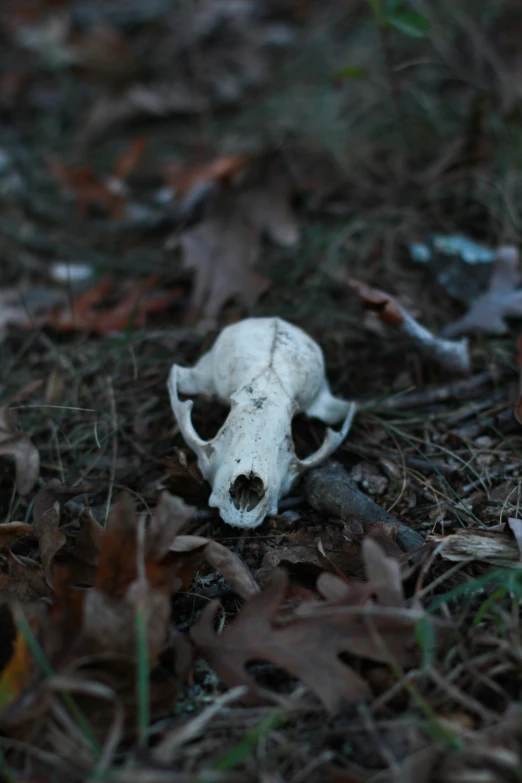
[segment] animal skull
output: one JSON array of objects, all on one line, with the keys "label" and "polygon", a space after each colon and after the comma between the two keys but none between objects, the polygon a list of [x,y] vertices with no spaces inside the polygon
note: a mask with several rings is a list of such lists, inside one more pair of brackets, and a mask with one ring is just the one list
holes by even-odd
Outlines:
[{"label": "animal skull", "polygon": [[[339,446],[349,431],[356,408],[355,403],[333,397],[326,379],[323,354],[318,344],[300,329],[279,318],[252,318],[224,328],[209,352],[203,355],[193,368],[172,367],[168,383],[172,409],[186,443],[197,454],[199,470],[213,487],[208,505],[218,508],[224,521],[237,527],[254,528],[261,524],[266,516],[277,513],[278,502],[302,473],[323,461]],[[192,401],[181,401],[177,394],[215,396],[230,407],[230,414],[213,440],[205,441],[196,433],[191,419]],[[315,453],[305,459],[296,458],[292,439],[291,424],[293,416],[301,412],[330,424],[343,423],[338,432],[328,428],[322,445]]]}]

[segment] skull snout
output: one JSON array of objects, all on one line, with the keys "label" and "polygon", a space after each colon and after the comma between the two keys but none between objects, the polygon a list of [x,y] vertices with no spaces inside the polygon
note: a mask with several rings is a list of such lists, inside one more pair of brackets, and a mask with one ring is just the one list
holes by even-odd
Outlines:
[{"label": "skull snout", "polygon": [[265,494],[266,490],[263,480],[253,472],[248,474],[240,474],[234,481],[230,489],[230,496],[236,509],[243,511],[253,511]]}]

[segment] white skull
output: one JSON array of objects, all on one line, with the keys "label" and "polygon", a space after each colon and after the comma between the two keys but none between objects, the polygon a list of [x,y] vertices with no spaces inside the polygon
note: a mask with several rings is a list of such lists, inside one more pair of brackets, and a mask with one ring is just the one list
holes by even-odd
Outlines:
[{"label": "white skull", "polygon": [[[255,528],[268,516],[276,513],[279,499],[289,491],[296,478],[306,470],[317,465],[332,453],[347,435],[355,412],[355,404],[333,397],[326,379],[323,355],[319,346],[302,330],[278,318],[252,318],[223,329],[211,350],[191,369],[173,365],[168,382],[172,408],[185,441],[196,453],[200,470],[213,488],[208,505],[218,508],[222,519],[229,524],[245,528]],[[177,391],[187,395],[201,394],[215,396],[230,406],[230,413],[216,436],[210,441],[203,441],[195,431],[191,419],[192,401],[180,402]],[[299,412],[322,419],[327,425],[344,421],[338,433],[328,429],[322,446],[311,456],[301,461],[295,454],[291,431],[292,417]]]}]

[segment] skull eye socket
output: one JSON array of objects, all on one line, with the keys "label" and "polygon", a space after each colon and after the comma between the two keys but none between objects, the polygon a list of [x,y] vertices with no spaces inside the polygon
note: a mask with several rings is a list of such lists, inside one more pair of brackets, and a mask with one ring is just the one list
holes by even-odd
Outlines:
[{"label": "skull eye socket", "polygon": [[243,511],[252,511],[258,504],[265,493],[265,488],[263,482],[260,477],[253,473],[247,475],[241,474],[236,478],[230,490],[230,495],[236,509]]}]

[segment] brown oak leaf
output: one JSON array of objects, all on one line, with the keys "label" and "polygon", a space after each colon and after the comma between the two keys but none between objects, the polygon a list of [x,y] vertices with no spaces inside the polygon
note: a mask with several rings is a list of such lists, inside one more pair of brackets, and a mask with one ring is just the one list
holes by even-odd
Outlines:
[{"label": "brown oak leaf", "polygon": [[344,704],[368,698],[370,694],[369,685],[351,668],[342,662],[339,656],[345,653],[380,662],[392,660],[405,666],[413,665],[415,658],[414,627],[423,615],[420,610],[372,603],[356,604],[319,601],[302,602],[299,606],[299,614],[281,615],[289,578],[279,569],[268,587],[250,599],[233,622],[218,636],[212,627],[220,603],[215,601],[205,608],[191,635],[199,652],[229,686],[246,685],[249,689],[244,699],[249,703],[260,703],[266,699],[267,693],[257,685],[245,668],[250,661],[265,660],[284,669],[301,680],[312,689],[328,709],[334,710]]},{"label": "brown oak leaf", "polygon": [[72,498],[90,491],[92,487],[88,484],[84,484],[73,487],[67,487],[56,479],[52,479],[47,486],[41,489],[36,496],[34,504],[33,515],[34,527],[38,540],[42,564],[47,582],[52,583],[51,573],[54,557],[62,548],[66,542],[66,537],[60,529],[61,521],[61,506]]},{"label": "brown oak leaf", "polygon": [[189,321],[198,317],[213,320],[229,300],[235,299],[249,311],[263,292],[268,288],[270,282],[253,269],[259,254],[262,234],[266,233],[274,242],[283,247],[291,247],[297,243],[299,236],[297,224],[291,209],[289,184],[282,173],[270,167],[259,185],[237,191],[224,187],[219,191],[211,204],[207,218],[197,226],[184,232],[180,239],[184,266],[196,273],[190,304]]}]

